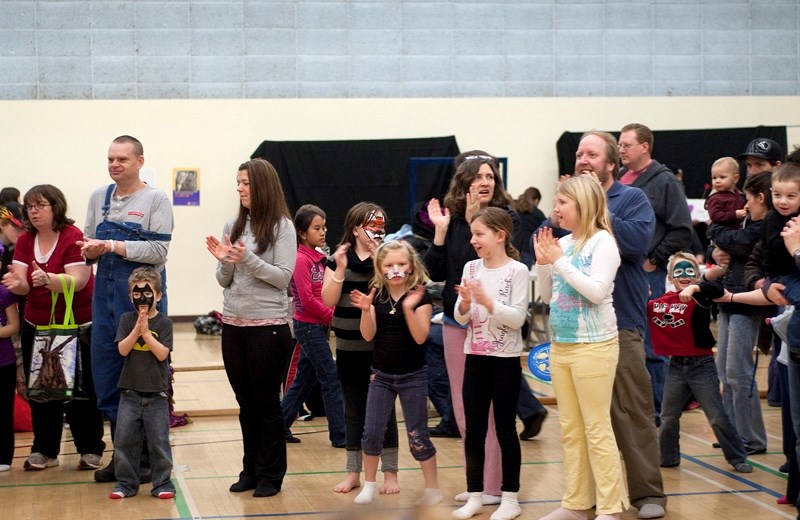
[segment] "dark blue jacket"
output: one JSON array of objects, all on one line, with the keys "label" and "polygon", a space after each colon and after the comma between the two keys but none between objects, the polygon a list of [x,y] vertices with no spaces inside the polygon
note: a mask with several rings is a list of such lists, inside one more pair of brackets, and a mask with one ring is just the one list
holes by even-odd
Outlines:
[{"label": "dark blue jacket", "polygon": [[656,219],[653,209],[645,194],[642,190],[615,182],[607,192],[608,207],[612,215],[612,229],[621,255],[621,263],[616,275],[613,293],[613,304],[617,318],[618,329],[638,330],[643,335],[647,326],[647,302],[649,298],[649,283],[642,265],[648,252],[648,247],[655,231]]}]

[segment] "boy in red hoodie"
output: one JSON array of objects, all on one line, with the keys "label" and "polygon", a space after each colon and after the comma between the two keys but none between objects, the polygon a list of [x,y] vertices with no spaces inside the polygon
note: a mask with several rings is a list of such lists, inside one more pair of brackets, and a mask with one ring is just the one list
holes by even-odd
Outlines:
[{"label": "boy in red hoodie", "polygon": [[661,453],[661,467],[677,467],[680,463],[679,433],[680,421],[684,406],[691,395],[700,403],[727,460],[737,472],[750,473],[753,469],[746,461],[747,456],[744,445],[735,426],[724,410],[712,349],[715,344],[715,340],[710,330],[710,302],[724,294],[722,286],[711,281],[720,277],[725,271],[714,267],[701,279],[698,261],[692,254],[678,252],[670,258],[668,266],[668,278],[675,288],[658,299],[648,301],[648,322],[655,354],[670,356],[670,362],[664,390],[659,438]]}]

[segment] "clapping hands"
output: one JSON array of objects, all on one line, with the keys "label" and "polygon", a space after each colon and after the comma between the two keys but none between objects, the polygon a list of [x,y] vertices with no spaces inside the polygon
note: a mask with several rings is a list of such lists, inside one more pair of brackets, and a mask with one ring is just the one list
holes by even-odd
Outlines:
[{"label": "clapping hands", "polygon": [[552,264],[562,256],[563,252],[559,244],[557,239],[553,236],[552,229],[548,227],[543,227],[538,232],[533,235],[533,240],[534,250],[536,257],[536,264],[541,265]]},{"label": "clapping hands", "polygon": [[246,248],[244,243],[240,238],[235,245],[231,241],[230,236],[226,234],[223,242],[213,236],[207,236],[206,241],[207,249],[218,261],[228,263],[239,263],[244,257],[246,252]]}]

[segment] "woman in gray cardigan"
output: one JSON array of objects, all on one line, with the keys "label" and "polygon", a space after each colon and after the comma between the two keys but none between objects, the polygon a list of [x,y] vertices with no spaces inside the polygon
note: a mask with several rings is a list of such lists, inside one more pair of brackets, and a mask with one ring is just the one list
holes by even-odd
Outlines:
[{"label": "woman in gray cardigan", "polygon": [[226,373],[240,408],[239,416],[244,448],[243,467],[238,480],[230,488],[231,493],[254,490],[253,497],[275,496],[280,490],[287,467],[286,448],[279,393],[284,370],[291,351],[291,334],[288,322],[287,288],[292,276],[297,248],[295,232],[276,170],[268,161],[255,159],[241,164],[237,176],[237,189],[240,199],[239,214],[224,226],[222,241],[212,236],[206,238],[207,248],[219,262],[216,269],[216,279],[224,290],[222,352]]}]

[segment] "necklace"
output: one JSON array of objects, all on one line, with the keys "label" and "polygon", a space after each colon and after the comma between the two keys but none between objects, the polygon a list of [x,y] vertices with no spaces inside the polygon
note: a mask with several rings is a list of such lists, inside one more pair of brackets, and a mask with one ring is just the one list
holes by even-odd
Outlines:
[{"label": "necklace", "polygon": [[396,314],[396,308],[397,302],[393,300],[393,299],[390,294],[389,297],[389,301],[391,308],[389,314],[392,315]]}]

